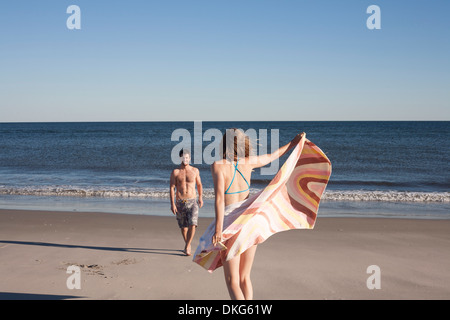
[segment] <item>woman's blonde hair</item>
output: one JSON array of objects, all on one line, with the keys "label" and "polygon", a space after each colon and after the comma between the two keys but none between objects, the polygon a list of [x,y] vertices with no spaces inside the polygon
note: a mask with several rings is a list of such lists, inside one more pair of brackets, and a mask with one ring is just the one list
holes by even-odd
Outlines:
[{"label": "woman's blonde hair", "polygon": [[222,158],[231,161],[236,161],[244,158],[249,157],[252,151],[252,147],[250,138],[240,129],[235,128],[231,128],[226,130],[225,134],[223,135],[221,144],[222,146]]}]

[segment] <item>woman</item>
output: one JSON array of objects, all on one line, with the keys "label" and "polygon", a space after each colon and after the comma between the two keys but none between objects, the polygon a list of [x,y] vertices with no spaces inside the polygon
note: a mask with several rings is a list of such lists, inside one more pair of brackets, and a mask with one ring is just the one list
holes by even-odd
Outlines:
[{"label": "woman", "polygon": [[[299,134],[289,143],[280,148],[273,153],[259,156],[252,156],[250,139],[241,130],[232,128],[227,130],[223,137],[222,141],[223,159],[215,162],[211,165],[215,194],[215,232],[212,238],[213,245],[221,244],[223,227],[224,215],[248,198],[251,179],[251,173],[253,169],[262,167],[282,156],[299,143],[304,133]],[[250,278],[250,274],[256,250],[256,244],[239,255],[228,261],[227,262],[222,250],[221,258],[224,269],[225,280],[231,299],[253,299],[253,291]]]}]

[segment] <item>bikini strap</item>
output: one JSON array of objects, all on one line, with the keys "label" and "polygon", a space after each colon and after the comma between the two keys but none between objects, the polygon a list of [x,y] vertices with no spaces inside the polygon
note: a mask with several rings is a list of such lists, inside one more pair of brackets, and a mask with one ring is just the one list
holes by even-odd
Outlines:
[{"label": "bikini strap", "polygon": [[[233,162],[234,167],[236,167],[235,168],[234,172],[233,177],[229,186],[225,192],[226,195],[231,186],[235,178],[237,167],[237,163],[235,166],[234,163]],[[238,163],[238,160],[237,161]]]},{"label": "bikini strap", "polygon": [[[238,168],[238,158],[235,166],[233,162],[233,164],[235,168],[234,172],[233,177],[229,186],[225,192],[225,194],[232,194],[241,193],[246,191],[250,189],[250,185],[243,174],[242,173]],[[246,183],[248,187],[247,188],[247,189],[240,191],[232,192],[228,193],[228,191],[230,188],[234,180],[236,175],[236,171],[238,171]]]}]

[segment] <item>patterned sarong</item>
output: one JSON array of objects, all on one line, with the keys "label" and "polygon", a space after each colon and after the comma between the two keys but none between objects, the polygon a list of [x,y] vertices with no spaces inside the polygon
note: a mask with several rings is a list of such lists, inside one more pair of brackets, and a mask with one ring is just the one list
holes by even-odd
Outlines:
[{"label": "patterned sarong", "polygon": [[222,237],[222,245],[214,246],[211,241],[215,230],[215,221],[213,221],[202,236],[198,247],[192,260],[210,272],[222,266],[219,250],[226,250],[226,258],[227,262],[252,246],[261,243],[275,233],[292,229],[312,229],[315,224],[320,200],[331,175],[331,163],[324,153],[304,136],[273,179],[266,188],[241,202],[232,204],[225,208],[225,212]]}]

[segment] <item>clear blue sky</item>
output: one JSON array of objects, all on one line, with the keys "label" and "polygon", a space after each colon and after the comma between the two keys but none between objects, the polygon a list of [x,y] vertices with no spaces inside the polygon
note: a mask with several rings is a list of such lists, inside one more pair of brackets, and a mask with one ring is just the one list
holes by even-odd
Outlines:
[{"label": "clear blue sky", "polygon": [[[30,1],[10,0],[0,2],[0,122],[17,121],[142,121],[167,120],[450,120],[450,0],[410,1],[350,0],[346,1],[256,0],[204,0],[88,1],[76,0]],[[366,27],[367,7],[374,4],[381,8],[381,30],[370,30]],[[81,30],[68,30],[66,8],[73,3],[81,8]]]}]

